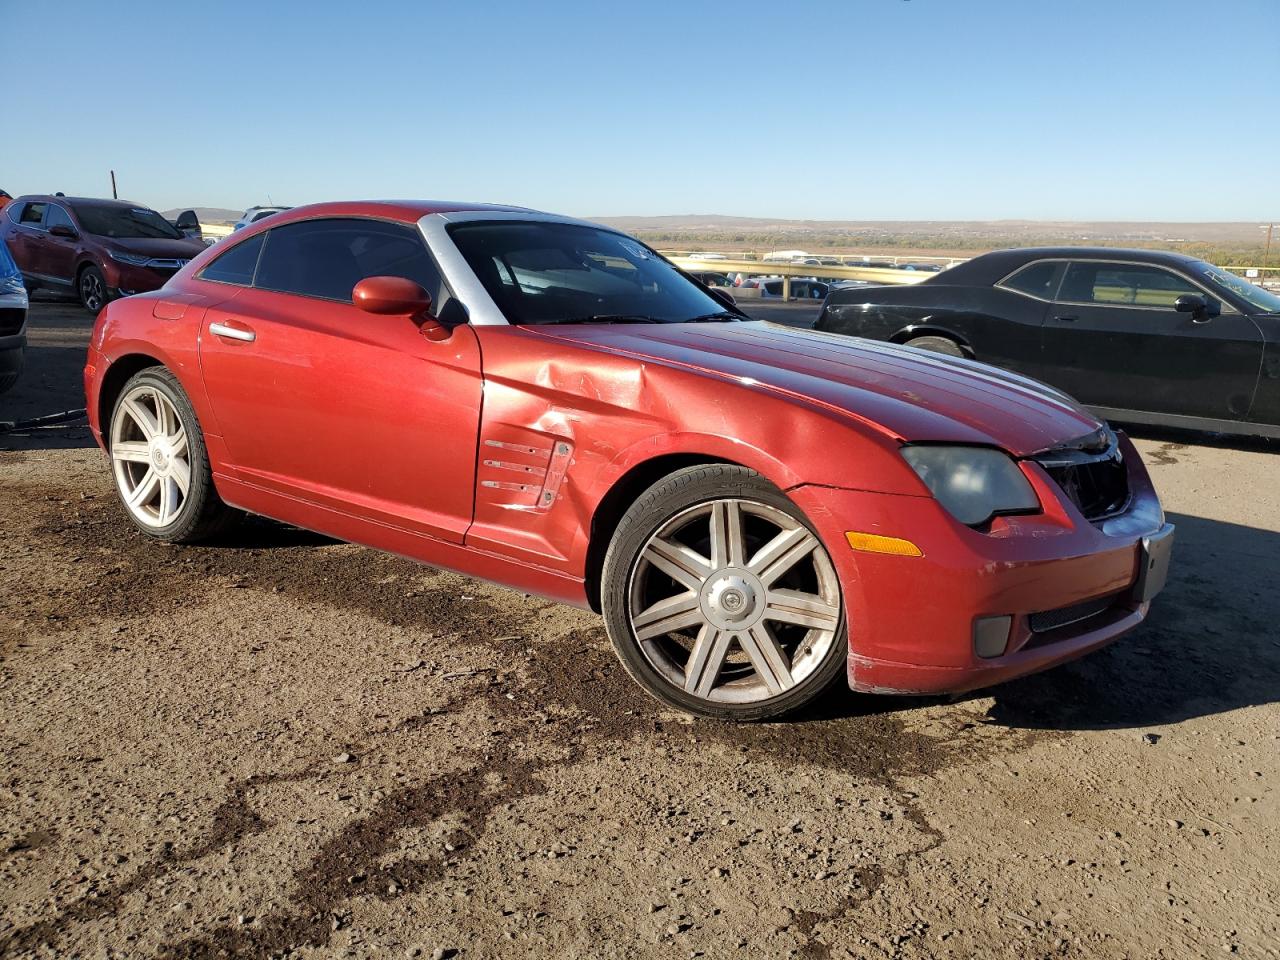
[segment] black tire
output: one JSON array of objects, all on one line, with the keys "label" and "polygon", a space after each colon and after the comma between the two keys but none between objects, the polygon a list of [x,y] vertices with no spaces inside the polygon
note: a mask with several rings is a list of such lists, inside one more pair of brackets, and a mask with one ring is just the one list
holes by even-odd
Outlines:
[{"label": "black tire", "polygon": [[950,337],[939,335],[926,335],[913,338],[905,342],[906,346],[913,347],[953,357],[963,358],[967,355],[959,343]]},{"label": "black tire", "polygon": [[656,669],[642,650],[629,612],[633,578],[646,544],[669,522],[698,505],[721,500],[737,500],[758,503],[783,513],[812,534],[829,564],[829,555],[804,515],[783,493],[756,472],[736,465],[717,464],[686,468],[664,478],[641,495],[624,514],[609,545],[603,564],[601,592],[602,610],[608,632],[619,657],[627,671],[650,695],[671,706],[697,716],[723,720],[754,721],[778,718],[803,708],[845,675],[848,644],[842,597],[836,585],[839,619],[828,649],[806,677],[782,693],[747,703],[722,703],[688,692]]},{"label": "black tire", "polygon": [[170,543],[193,543],[208,539],[224,532],[242,517],[241,513],[223,502],[215,489],[202,430],[193,408],[177,377],[165,367],[157,366],[142,370],[127,381],[116,400],[105,428],[108,444],[113,443],[117,420],[123,401],[140,387],[162,394],[176,411],[186,438],[189,467],[188,489],[173,520],[161,526],[143,523],[127,503],[118,468],[113,457],[112,470],[115,489],[127,516],[141,532],[154,539]]},{"label": "black tire", "polygon": [[82,269],[78,275],[76,289],[82,306],[92,314],[96,316],[107,303],[109,298],[108,291],[103,275],[97,267],[91,264]]}]

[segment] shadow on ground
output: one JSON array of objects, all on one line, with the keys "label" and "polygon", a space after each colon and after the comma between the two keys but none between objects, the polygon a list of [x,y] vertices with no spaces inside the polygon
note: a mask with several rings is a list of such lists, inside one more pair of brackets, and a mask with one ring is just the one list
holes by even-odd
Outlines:
[{"label": "shadow on ground", "polygon": [[995,700],[991,718],[1015,727],[1062,730],[1157,726],[1280,700],[1280,598],[1275,589],[1275,576],[1280,564],[1280,533],[1173,513],[1169,518],[1177,527],[1174,565],[1167,590],[1155,601],[1148,622],[1113,645],[1083,660],[987,691]]},{"label": "shadow on ground", "polygon": [[[1101,651],[1049,671],[963,696],[959,703],[995,698],[987,718],[1013,728],[1059,731],[1158,726],[1280,700],[1280,599],[1273,580],[1280,567],[1280,533],[1181,514],[1168,515],[1177,528],[1177,542],[1169,586],[1155,602],[1146,623]],[[839,685],[791,722],[804,724],[867,716],[949,701],[945,698],[860,696]]]}]

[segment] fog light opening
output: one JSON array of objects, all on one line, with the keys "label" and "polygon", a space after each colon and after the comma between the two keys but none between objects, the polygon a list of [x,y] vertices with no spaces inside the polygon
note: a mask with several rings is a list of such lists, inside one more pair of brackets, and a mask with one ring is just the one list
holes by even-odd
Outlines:
[{"label": "fog light opening", "polygon": [[1007,648],[1013,616],[1005,615],[981,618],[974,621],[973,634],[974,649],[977,656],[988,659],[1002,656]]}]

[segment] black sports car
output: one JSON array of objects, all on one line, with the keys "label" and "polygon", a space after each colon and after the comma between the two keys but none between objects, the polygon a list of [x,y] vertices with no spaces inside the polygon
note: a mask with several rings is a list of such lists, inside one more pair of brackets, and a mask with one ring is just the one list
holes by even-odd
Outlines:
[{"label": "black sports car", "polygon": [[1052,384],[1112,420],[1280,438],[1280,297],[1207,262],[1170,252],[1092,248],[1035,248],[999,251],[979,256],[915,285],[831,290],[815,329],[904,344],[995,364]]}]

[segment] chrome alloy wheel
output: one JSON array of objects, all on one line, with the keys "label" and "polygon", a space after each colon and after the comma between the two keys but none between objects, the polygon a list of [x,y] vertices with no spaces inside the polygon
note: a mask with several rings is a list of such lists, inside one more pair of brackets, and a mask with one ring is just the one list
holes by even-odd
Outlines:
[{"label": "chrome alloy wheel", "polygon": [[89,310],[96,313],[105,305],[106,297],[106,290],[101,278],[93,269],[87,269],[82,272],[80,280],[80,294],[83,305]]},{"label": "chrome alloy wheel", "polygon": [[110,452],[115,478],[125,504],[137,520],[149,527],[166,527],[177,519],[186,502],[191,481],[191,462],[186,432],[176,409],[170,400],[153,387],[141,383],[127,392],[117,405],[110,429]]},{"label": "chrome alloy wheel", "polygon": [[773,506],[746,499],[718,499],[683,510],[664,523],[647,541],[632,569],[628,591],[630,623],[644,657],[668,682],[699,698],[717,702],[752,703],[779,695],[805,680],[823,661],[839,631],[842,613],[840,588],[831,559],[815,535],[799,521]]}]

